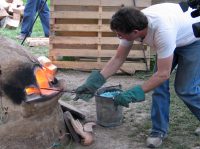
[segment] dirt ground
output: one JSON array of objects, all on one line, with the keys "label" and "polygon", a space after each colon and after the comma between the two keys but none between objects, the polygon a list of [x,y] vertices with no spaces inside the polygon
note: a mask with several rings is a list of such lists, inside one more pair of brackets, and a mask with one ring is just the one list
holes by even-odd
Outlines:
[{"label": "dirt ground", "polygon": [[[68,148],[79,149],[139,149],[146,148],[145,142],[146,142],[147,133],[149,128],[146,128],[146,130],[140,130],[140,127],[145,121],[149,121],[150,125],[150,121],[149,119],[150,115],[150,111],[149,111],[151,103],[151,93],[146,94],[146,101],[140,103],[130,104],[129,108],[123,108],[123,116],[124,116],[122,125],[115,127],[110,128],[97,125],[94,128],[94,134],[95,140],[93,144],[89,146],[81,146],[83,145],[73,143],[72,145],[68,146]],[[71,100],[74,96],[68,93],[66,93],[62,96],[62,100],[64,100],[69,104],[73,105],[81,111],[86,115],[86,121],[96,121],[96,110],[95,99],[93,98],[88,102],[80,100],[76,101]],[[86,78],[87,78],[89,74],[88,72],[75,71],[70,70],[70,71],[58,72],[58,78],[63,78],[66,82],[67,88],[71,90],[76,88],[83,83]],[[123,90],[131,87],[138,84],[142,84],[144,80],[139,79],[133,76],[121,75],[115,75],[108,79],[104,86],[108,86],[121,84]]]}]

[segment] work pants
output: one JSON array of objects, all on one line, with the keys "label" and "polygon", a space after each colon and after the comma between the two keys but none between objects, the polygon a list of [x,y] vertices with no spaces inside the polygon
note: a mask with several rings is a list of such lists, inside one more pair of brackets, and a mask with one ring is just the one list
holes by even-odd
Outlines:
[{"label": "work pants", "polygon": [[[41,21],[45,37],[48,37],[49,35],[49,9],[47,4],[45,4],[44,6],[45,0],[27,0],[24,11],[24,14],[21,27],[21,34],[24,35],[30,36],[32,32],[32,26],[35,18],[38,11],[40,11],[39,13],[39,17]],[[41,9],[44,4],[42,11]]]},{"label": "work pants", "polygon": [[[178,96],[186,105],[195,116],[200,122],[200,41],[197,41],[189,45],[182,47],[175,48],[172,69],[177,68],[176,72],[174,85],[175,89],[176,92]],[[152,127],[152,132],[162,134],[162,136],[166,135],[168,131],[169,123],[169,117],[170,97],[169,84],[169,80],[167,80],[155,89],[152,95],[152,107],[151,111]],[[157,67],[155,70],[156,71]]]}]

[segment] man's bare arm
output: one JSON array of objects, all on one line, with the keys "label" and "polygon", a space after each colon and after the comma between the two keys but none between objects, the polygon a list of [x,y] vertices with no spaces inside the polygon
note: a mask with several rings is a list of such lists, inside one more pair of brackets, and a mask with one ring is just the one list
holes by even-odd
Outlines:
[{"label": "man's bare arm", "polygon": [[157,60],[157,72],[150,77],[142,86],[142,89],[145,91],[143,92],[148,92],[159,86],[161,84],[168,79],[169,79],[171,71],[172,63],[173,59],[173,55],[170,56],[166,58],[160,59]]}]

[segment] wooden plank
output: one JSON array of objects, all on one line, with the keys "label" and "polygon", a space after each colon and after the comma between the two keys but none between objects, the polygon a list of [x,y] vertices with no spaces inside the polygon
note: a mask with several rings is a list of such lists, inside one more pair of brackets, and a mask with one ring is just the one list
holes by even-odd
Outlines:
[{"label": "wooden plank", "polygon": [[99,13],[94,11],[91,12],[87,11],[83,12],[85,11],[54,11],[56,12],[51,12],[51,18],[67,18],[72,19],[70,18],[83,19],[98,19],[99,17]]},{"label": "wooden plank", "polygon": [[100,40],[100,44],[115,45],[113,44],[118,45],[119,43],[119,39],[116,37],[102,37]]},{"label": "wooden plank", "polygon": [[150,46],[147,46],[146,50],[148,51],[147,55],[145,52],[145,55],[147,59],[146,59],[148,67],[149,70],[150,68],[150,59],[151,57],[150,48],[151,50]]},{"label": "wooden plank", "polygon": [[110,24],[102,24],[100,27],[100,31],[103,32],[113,32],[110,28]]},{"label": "wooden plank", "polygon": [[[80,6],[100,6],[98,5],[105,6],[113,6],[113,7],[125,5],[123,6],[133,6],[133,0],[114,0],[116,1],[110,0],[51,0],[51,5],[57,6],[62,5]],[[136,7],[147,7],[151,5],[152,4],[152,0],[135,0]]]},{"label": "wooden plank", "polygon": [[22,17],[24,14],[24,12],[25,6],[19,6],[21,7],[13,8],[13,13],[17,13],[21,15]]},{"label": "wooden plank", "polygon": [[[74,37],[58,36],[53,36],[51,37],[50,38],[50,43],[53,44],[78,44],[82,45],[89,44],[101,44],[114,45],[112,44],[118,45],[119,43],[119,39],[116,37],[104,37],[100,38],[96,37]],[[134,44],[140,45],[142,43],[134,41]]]},{"label": "wooden plank", "polygon": [[100,27],[98,25],[88,24],[54,24],[52,27],[53,30],[56,31],[78,31],[87,32],[91,32],[91,31],[95,32],[99,31]]},{"label": "wooden plank", "polygon": [[[99,39],[100,40],[100,44],[115,45],[113,44],[118,45],[119,43],[119,41],[120,39],[116,37],[101,37],[103,38]],[[134,45],[140,45],[141,43],[137,41],[134,41]]]},{"label": "wooden plank", "polygon": [[[70,5],[81,6],[79,5],[84,6],[100,6],[98,5],[105,6],[119,6],[123,5],[128,6],[132,6],[133,4],[133,0],[51,0],[51,4],[54,5]],[[144,0],[139,0],[142,1]]]},{"label": "wooden plank", "polygon": [[[123,5],[128,6],[133,6],[133,0],[101,0],[101,6],[121,6]],[[139,0],[141,1],[143,0]]]},{"label": "wooden plank", "polygon": [[115,12],[116,11],[106,12],[105,11],[101,13],[103,14],[100,16],[102,19],[111,19],[111,18]]},{"label": "wooden plank", "polygon": [[[102,48],[102,45],[98,44],[97,51],[98,49],[98,53],[100,53]],[[102,6],[99,6],[99,10],[98,8],[99,12],[100,16],[102,13]],[[102,19],[98,19],[98,25],[101,26],[102,24]],[[98,37],[99,39],[102,38],[102,32],[98,32]],[[101,60],[99,57],[99,55],[97,61],[100,62]]]},{"label": "wooden plank", "polygon": [[90,44],[99,44],[99,40],[98,37],[71,37],[61,36],[58,36],[54,37],[50,37],[50,43],[53,44],[78,44],[82,45],[81,44],[85,45]]},{"label": "wooden plank", "polygon": [[100,0],[51,0],[51,5],[76,5],[81,6],[79,5],[84,6],[99,6],[100,2]]},{"label": "wooden plank", "polygon": [[[104,67],[107,62],[100,62],[102,63],[94,62],[87,62],[71,61],[53,61],[54,66],[55,65],[59,68],[76,69],[86,70],[101,69]],[[121,68],[121,69],[130,70],[146,70],[146,66],[145,63],[136,63],[130,62],[132,63],[124,63]]]},{"label": "wooden plank", "polygon": [[54,31],[72,31],[77,32],[75,31],[84,32],[99,32],[97,31],[102,32],[112,32],[111,28],[110,30],[110,26],[109,24],[105,25],[104,23],[104,25],[86,24],[53,24],[51,29]]},{"label": "wooden plank", "polygon": [[[52,56],[64,56],[81,57],[111,57],[115,55],[116,51],[117,50],[105,50],[101,49],[101,51],[97,51],[97,49],[89,49],[91,50],[85,49],[54,49],[50,51],[49,55]],[[128,56],[128,58],[144,58],[144,55],[142,50],[131,50]],[[146,58],[150,58],[150,56],[149,51],[145,51]]]},{"label": "wooden plank", "polygon": [[26,42],[30,47],[45,46],[49,46],[49,38],[40,37],[42,38],[40,38],[36,37],[38,38],[34,37],[28,37],[26,41]]},{"label": "wooden plank", "polygon": [[98,12],[94,11],[54,11],[56,12],[51,12],[51,18],[63,18],[70,19],[74,18],[79,19],[99,19],[97,18],[106,19],[110,19],[116,11],[109,11],[105,12],[105,11],[100,14]]},{"label": "wooden plank", "polygon": [[63,18],[59,19],[55,18],[56,19],[56,23],[54,24],[97,24],[98,23],[98,19],[79,19],[75,18],[69,19],[70,18],[65,18],[61,19]]},{"label": "wooden plank", "polygon": [[139,7],[148,7],[152,4],[152,0],[135,0],[135,4],[137,4],[134,6]]},{"label": "wooden plank", "polygon": [[9,16],[9,14],[7,12],[4,8],[0,8],[0,19],[1,19],[5,17]]},{"label": "wooden plank", "polygon": [[84,49],[52,49],[54,50],[50,51],[49,55],[62,56],[70,56],[81,57],[85,57],[87,54],[87,57],[98,57],[99,54],[98,53],[97,49],[90,49],[92,50]]},{"label": "wooden plank", "polygon": [[[116,37],[104,37],[100,38],[96,37],[74,37],[58,36],[54,36],[56,37],[51,37],[50,39],[50,43],[53,44],[78,44],[82,45],[93,44],[101,44],[114,45],[112,44],[118,45],[119,43],[119,39]],[[138,42],[134,42],[134,44],[141,44]]]},{"label": "wooden plank", "polygon": [[[55,18],[53,19],[50,18],[50,24],[51,26],[55,24]],[[51,31],[53,31],[52,28]]]},{"label": "wooden plank", "polygon": [[63,32],[65,31],[61,31],[54,33],[58,36],[73,37],[96,37],[97,36],[97,32],[89,32],[75,31],[76,32],[67,31]]},{"label": "wooden plank", "polygon": [[[50,36],[55,32],[51,29],[52,25],[53,24],[57,23],[55,21],[56,19],[54,17],[54,19],[50,17],[50,23],[49,21],[50,25]],[[50,11],[54,11],[54,6],[51,5],[50,7]],[[51,49],[52,45],[51,47],[50,45],[49,50],[53,50]]]},{"label": "wooden plank", "polygon": [[17,28],[19,26],[20,22],[20,20],[16,20],[9,18],[11,17],[6,17],[5,20],[2,25],[2,28],[11,28],[9,29]]},{"label": "wooden plank", "polygon": [[21,18],[21,15],[18,13],[13,13],[13,20],[19,20],[20,22]]}]

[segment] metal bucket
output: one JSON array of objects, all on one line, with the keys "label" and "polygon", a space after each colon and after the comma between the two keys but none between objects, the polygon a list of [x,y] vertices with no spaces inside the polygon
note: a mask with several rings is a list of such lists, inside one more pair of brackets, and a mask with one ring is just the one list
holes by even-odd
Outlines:
[{"label": "metal bucket", "polygon": [[122,90],[118,88],[114,87],[106,87],[98,89],[95,95],[96,106],[97,122],[100,125],[106,127],[112,127],[120,125],[122,122],[123,117],[122,110],[123,112],[122,106],[118,106],[114,105],[113,99],[108,97],[105,97],[99,96],[103,93],[108,92],[119,91],[121,92]]}]

